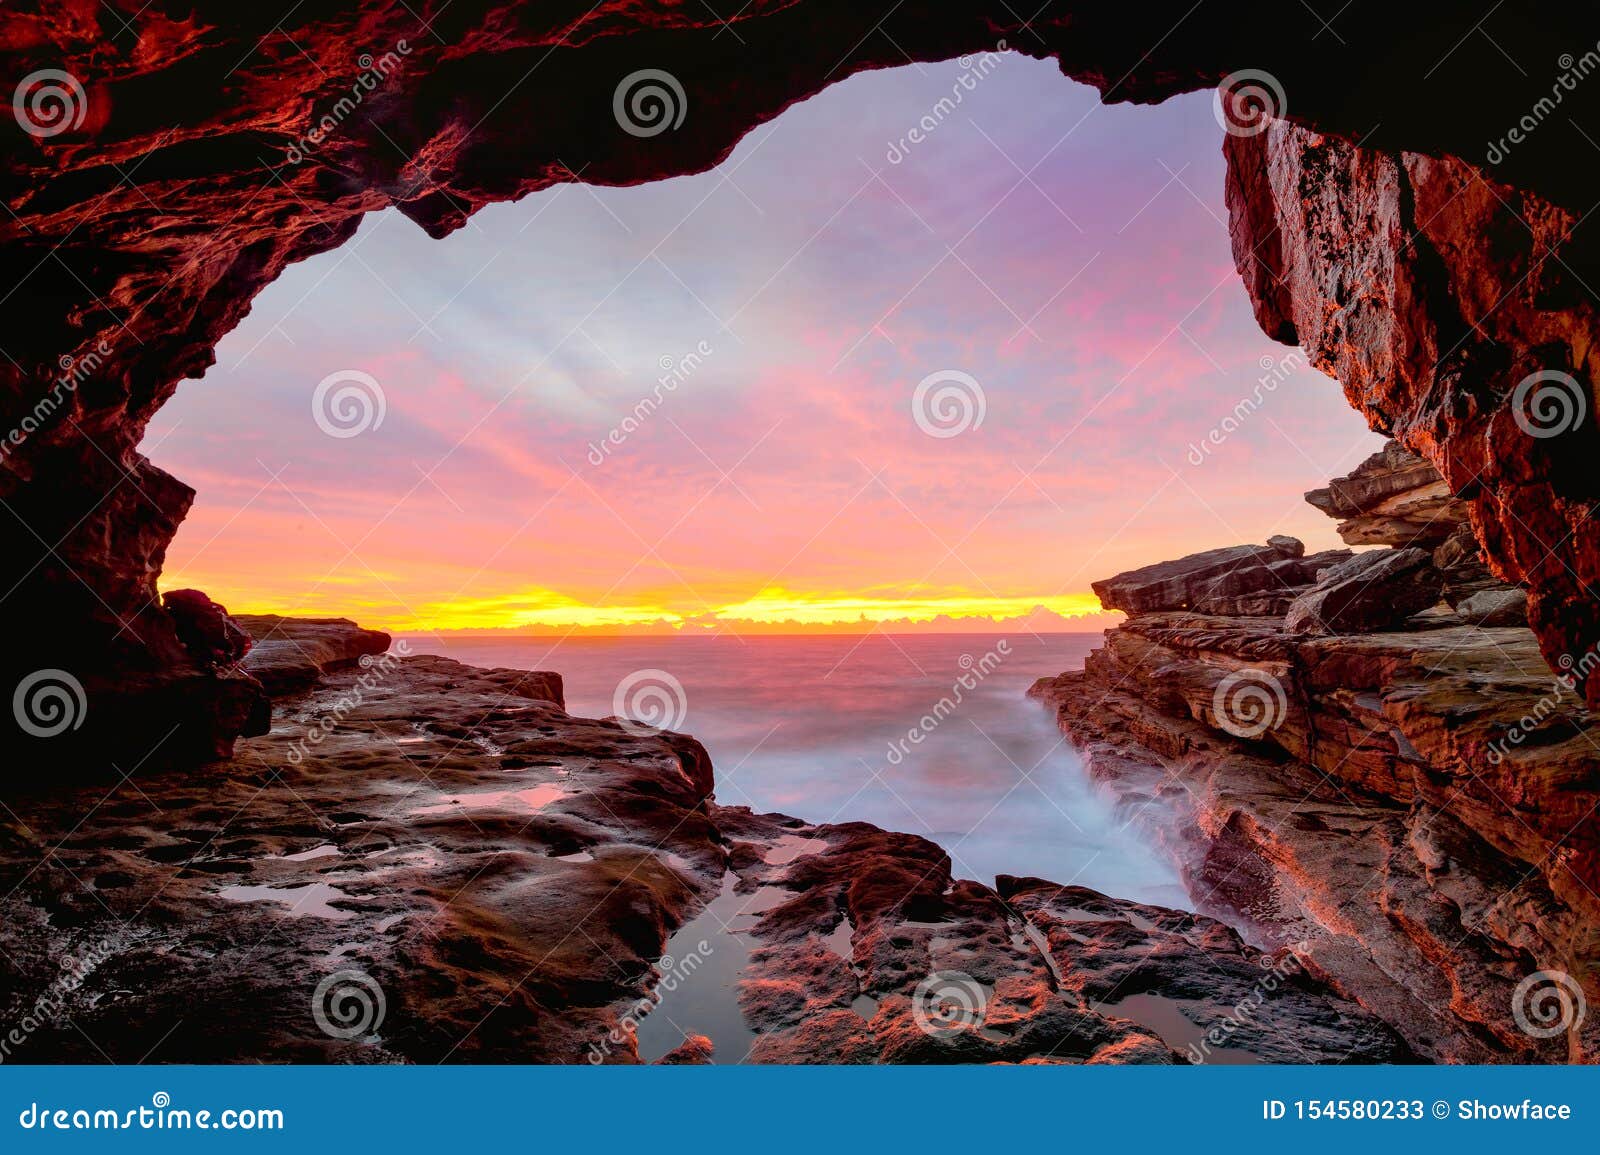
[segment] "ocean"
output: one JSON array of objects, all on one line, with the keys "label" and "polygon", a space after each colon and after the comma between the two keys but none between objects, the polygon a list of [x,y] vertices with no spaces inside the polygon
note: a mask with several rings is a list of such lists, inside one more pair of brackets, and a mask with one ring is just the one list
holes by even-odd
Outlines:
[{"label": "ocean", "polygon": [[930,838],[951,854],[956,875],[991,883],[996,874],[1034,875],[1145,902],[1184,907],[1186,899],[1175,869],[1096,789],[1043,707],[1024,696],[1034,679],[1080,667],[1100,634],[1028,634],[1002,634],[509,638],[407,636],[412,652],[443,655],[473,665],[556,670],[564,678],[568,710],[575,715],[602,717],[623,713],[697,736],[713,757],[718,802],[793,815],[811,822],[864,821]]}]

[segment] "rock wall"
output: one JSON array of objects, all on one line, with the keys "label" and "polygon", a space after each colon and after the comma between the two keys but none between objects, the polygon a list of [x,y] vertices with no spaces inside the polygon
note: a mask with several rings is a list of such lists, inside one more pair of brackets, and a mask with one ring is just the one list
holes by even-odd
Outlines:
[{"label": "rock wall", "polygon": [[1493,575],[1528,592],[1527,615],[1552,670],[1584,665],[1586,698],[1600,704],[1600,597],[1600,528],[1593,519],[1600,479],[1592,464],[1600,450],[1593,383],[1596,379],[1594,241],[1578,213],[1496,182],[1462,160],[1367,149],[1280,122],[1257,136],[1228,138],[1228,196],[1234,253],[1264,329],[1281,340],[1303,345],[1314,364],[1340,381],[1350,402],[1372,425],[1437,465],[1449,493],[1462,499]]},{"label": "rock wall", "polygon": [[[1591,382],[1593,250],[1577,227],[1591,189],[1564,128],[1536,132],[1494,164],[1495,184],[1457,157],[1477,158],[1552,87],[1546,64],[1597,42],[1591,13],[1550,0],[1487,16],[1445,3],[1390,5],[1358,0],[1328,19],[1304,4],[1051,4],[1025,21],[1002,1],[902,2],[884,12],[846,0],[756,0],[725,21],[708,7],[612,2],[585,8],[502,0],[407,4],[307,0],[279,18],[230,0],[154,4],[67,0],[10,4],[0,15],[0,55],[7,77],[65,72],[49,101],[0,124],[0,247],[17,279],[0,314],[0,498],[13,523],[0,564],[6,595],[31,611],[5,661],[8,682],[42,668],[67,668],[102,705],[95,718],[178,718],[169,753],[222,751],[259,711],[259,690],[189,654],[156,592],[165,549],[194,494],[136,451],[146,423],[183,377],[204,373],[215,345],[286,265],[345,243],[368,212],[394,207],[439,237],[479,208],[570,180],[622,185],[707,169],[746,131],[851,72],[1006,47],[1048,59],[1114,101],[1155,101],[1247,71],[1266,73],[1270,130],[1229,136],[1229,201],[1240,269],[1269,335],[1304,342],[1371,421],[1431,458],[1474,507],[1474,527],[1500,576],[1530,589],[1532,619],[1550,660],[1600,641],[1600,611],[1587,593],[1599,552],[1589,520],[1591,416],[1570,437],[1536,442],[1513,432],[1506,402],[1523,372],[1554,367]],[[623,131],[612,111],[620,81],[641,69],[670,70],[688,109],[679,128],[645,138]],[[1593,118],[1600,85],[1564,92],[1564,112]],[[148,754],[120,723],[84,741]]]},{"label": "rock wall", "polygon": [[[1193,608],[1221,579],[1248,593],[1279,581],[1279,573],[1253,562],[1265,552],[1295,553],[1284,538],[1263,547],[1235,547],[1236,568],[1219,579],[1216,550],[1096,583],[1107,606],[1138,605],[1080,670],[1040,681],[1030,692],[1051,707],[1092,774],[1161,840],[1182,867],[1198,908],[1222,915],[1268,946],[1289,947],[1316,973],[1394,1027],[1420,1056],[1445,1062],[1596,1060],[1600,1026],[1580,1009],[1600,992],[1600,726],[1581,698],[1582,668],[1551,676],[1530,629],[1477,624],[1438,600],[1447,582],[1418,543],[1438,539],[1459,516],[1423,463],[1391,445],[1352,474],[1306,496],[1313,504],[1342,519],[1346,539],[1383,539],[1391,544],[1321,570],[1314,583],[1275,589],[1281,610],[1248,616]],[[1329,590],[1341,591],[1355,611],[1307,625],[1305,606],[1326,607]]]}]

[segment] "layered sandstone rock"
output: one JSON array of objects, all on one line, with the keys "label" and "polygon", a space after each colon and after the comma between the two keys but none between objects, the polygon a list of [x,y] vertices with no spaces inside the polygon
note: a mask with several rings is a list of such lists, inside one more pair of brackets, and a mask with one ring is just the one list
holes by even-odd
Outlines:
[{"label": "layered sandstone rock", "polygon": [[1431,463],[1391,441],[1346,476],[1333,479],[1327,487],[1305,493],[1306,501],[1339,521],[1338,532],[1347,543],[1431,550],[1432,569],[1438,572],[1445,600],[1470,623],[1495,626],[1527,624],[1526,593],[1492,576],[1470,524],[1470,504],[1455,495]]},{"label": "layered sandstone rock", "polygon": [[1440,545],[1468,520],[1467,504],[1456,498],[1432,463],[1391,441],[1347,475],[1332,480],[1328,487],[1306,493],[1307,502],[1340,521],[1337,532],[1350,545],[1378,545],[1431,548]]},{"label": "layered sandstone rock", "polygon": [[358,664],[364,658],[385,653],[392,643],[389,634],[362,628],[346,618],[311,619],[268,615],[238,615],[232,619],[249,635],[253,644],[242,665],[275,697],[311,687],[324,674]]},{"label": "layered sandstone rock", "polygon": [[1368,551],[1350,558],[1325,571],[1312,589],[1295,598],[1285,613],[1285,627],[1293,634],[1334,634],[1365,633],[1398,626],[1411,616],[1437,604],[1444,584],[1427,551],[1410,548]]},{"label": "layered sandstone rock", "polygon": [[[1265,946],[1291,947],[1312,971],[1397,1029],[1418,1055],[1441,1061],[1593,1061],[1600,1047],[1600,1028],[1580,1008],[1597,994],[1600,928],[1600,726],[1578,693],[1587,668],[1553,679],[1526,628],[1479,628],[1441,609],[1406,620],[1403,630],[1314,637],[1296,635],[1279,619],[1172,611],[1134,614],[1076,671],[1040,681],[1030,692],[1049,706],[1095,776],[1159,839],[1182,867],[1199,909],[1224,916]],[[1553,1032],[1529,1013],[1539,992],[1577,1006]],[[1426,551],[1379,551],[1375,562],[1427,563]]]},{"label": "layered sandstone rock", "polygon": [[1172,561],[1157,563],[1092,583],[1093,590],[1106,608],[1135,612],[1185,608],[1205,600],[1303,584],[1305,567],[1301,564],[1305,545],[1291,537],[1275,537],[1264,546],[1242,545],[1209,550]]}]

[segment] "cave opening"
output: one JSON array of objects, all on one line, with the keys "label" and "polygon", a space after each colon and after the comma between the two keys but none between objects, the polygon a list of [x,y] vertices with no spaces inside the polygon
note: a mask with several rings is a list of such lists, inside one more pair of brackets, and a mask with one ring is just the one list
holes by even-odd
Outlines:
[{"label": "cave opening", "polygon": [[[1107,107],[1048,63],[999,52],[848,78],[758,129],[706,174],[620,189],[565,183],[516,205],[491,206],[441,242],[392,212],[370,218],[348,244],[287,270],[217,349],[217,364],[152,420],[142,451],[200,491],[168,554],[164,589],[201,588],[237,614],[342,616],[469,664],[559,670],[575,714],[627,714],[617,688],[641,670],[672,679],[670,722],[706,741],[736,800],[764,809],[862,819],[939,838],[974,877],[1008,870],[1087,879],[1115,893],[1181,902],[1173,877],[1150,864],[1083,782],[1061,738],[1022,696],[1030,681],[1076,664],[1108,623],[1087,582],[1170,555],[1290,533],[1314,550],[1338,544],[1329,522],[1297,495],[1355,464],[1381,443],[1303,356],[1260,333],[1227,247],[1219,121],[1209,93],[1146,109]],[[936,736],[964,665],[1003,667]],[[798,683],[823,705],[800,712],[784,692]]]},{"label": "cave opening", "polygon": [[[1273,984],[1272,1010],[1233,1051],[1274,1061],[1569,1059],[1592,1053],[1594,743],[1576,683],[1594,693],[1592,458],[1592,250],[1555,118],[1509,156],[1477,163],[1579,29],[1515,16],[1192,10],[1171,30],[1070,5],[1033,20],[912,4],[880,14],[826,1],[658,26],[609,9],[551,30],[525,4],[444,19],[408,47],[417,13],[373,4],[288,15],[262,38],[218,15],[197,41],[163,9],[120,57],[77,25],[50,40],[87,84],[83,137],[25,146],[11,245],[42,267],[0,369],[19,400],[72,364],[86,371],[73,413],[11,457],[7,509],[45,548],[15,587],[49,645],[24,632],[16,703],[57,674],[80,696],[15,720],[51,759],[78,735],[115,783],[31,782],[7,801],[7,983],[32,995],[64,952],[102,962],[73,1031],[46,1029],[29,1044],[48,1056],[414,1060],[705,1061],[687,1020],[637,1055],[622,1029],[648,986],[672,994],[702,956],[697,918],[735,914],[763,957],[716,946],[729,1052],[763,1061],[1222,1061],[1196,1035]],[[1284,532],[1265,551],[1297,572],[1292,595],[1199,611],[1204,558],[1112,583],[1129,619],[1089,655],[1089,580],[1157,557]],[[1247,941],[1095,822],[1087,774],[1136,809],[1164,794],[1183,872],[1267,933]],[[1336,532],[1297,495],[1349,471],[1309,499],[1383,567],[1370,621],[1317,618],[1344,579],[1291,554]],[[1293,82],[1289,111],[1240,136],[1190,92],[1274,73]],[[347,961],[389,1027],[342,1035],[312,1010]],[[1100,106],[1031,58],[958,52],[1004,31],[1113,100],[1169,100],[1155,111]],[[364,47],[392,43],[405,59],[354,103],[371,117],[336,117]],[[1432,584],[1456,566],[1519,616],[1490,626]],[[150,98],[222,57],[232,83],[172,114]],[[1523,1005],[1544,979],[1577,1014],[1532,1031]],[[1265,719],[1228,715],[1223,689],[1263,676]],[[802,1009],[730,989],[812,991],[826,974],[828,997]],[[398,636],[328,622],[250,613],[347,614]],[[96,340],[139,329],[139,342],[101,361]],[[1545,415],[1548,384],[1571,390],[1554,429]],[[1084,753],[1063,761],[1051,719]]]}]

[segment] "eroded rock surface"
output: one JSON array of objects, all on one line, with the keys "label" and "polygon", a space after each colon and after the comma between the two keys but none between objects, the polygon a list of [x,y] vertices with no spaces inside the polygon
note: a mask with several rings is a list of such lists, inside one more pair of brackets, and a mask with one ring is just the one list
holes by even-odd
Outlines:
[{"label": "eroded rock surface", "polygon": [[1156,563],[1092,583],[1092,587],[1104,606],[1132,613],[1187,608],[1203,600],[1302,584],[1304,545],[1296,539],[1279,536],[1263,546],[1242,545],[1209,550],[1172,561]]},{"label": "eroded rock surface", "polygon": [[[1301,344],[1316,366],[1342,382],[1348,400],[1377,428],[1436,465],[1449,493],[1463,499],[1493,575],[1528,592],[1528,617],[1552,671],[1584,666],[1588,701],[1600,703],[1600,524],[1593,516],[1599,492],[1592,464],[1600,450],[1594,382],[1600,366],[1592,272],[1599,245],[1576,213],[1504,184],[1460,159],[1371,151],[1284,122],[1253,136],[1228,137],[1228,197],[1234,254],[1264,329],[1282,340]],[[1426,508],[1443,499],[1436,486],[1355,512],[1349,525],[1384,538],[1405,527],[1438,525]]]},{"label": "eroded rock surface", "polygon": [[284,617],[277,615],[239,615],[231,619],[250,636],[253,643],[242,664],[274,697],[311,687],[324,674],[358,664],[364,658],[387,652],[392,640],[385,632],[365,629],[346,618],[317,619]]},{"label": "eroded rock surface", "polygon": [[1295,598],[1286,611],[1285,626],[1293,634],[1363,633],[1397,626],[1413,615],[1438,604],[1444,580],[1433,565],[1431,555],[1423,549],[1410,548],[1368,551],[1343,561],[1325,571],[1312,589]]},{"label": "eroded rock surface", "polygon": [[[951,878],[949,857],[931,841],[858,823],[818,826],[715,804],[710,759],[693,738],[564,713],[556,674],[467,667],[442,658],[387,655],[278,700],[273,730],[205,772],[145,767],[124,781],[46,790],[11,800],[0,828],[4,937],[0,974],[8,1022],[29,1024],[7,1061],[639,1062],[630,1020],[643,1007],[685,1028],[660,1062],[1171,1062],[1389,1060],[1411,1056],[1397,1034],[1281,951],[1259,951],[1215,919],[1131,903],[1037,879],[1000,879],[996,887]],[[707,931],[737,977],[726,988],[688,964],[699,948],[675,943],[726,895],[729,925]],[[738,1040],[706,1036],[707,1007],[735,1008],[746,1025]],[[282,623],[280,633],[316,636],[329,625]]]},{"label": "eroded rock surface", "polygon": [[[1407,619],[1400,630],[1308,637],[1289,630],[1282,616],[1225,616],[1176,611],[1135,614],[1090,655],[1083,669],[1040,681],[1030,693],[1048,705],[1096,778],[1164,845],[1182,869],[1199,909],[1223,916],[1269,946],[1290,950],[1312,972],[1398,1030],[1415,1053],[1437,1061],[1593,1061],[1600,1050],[1600,1026],[1580,1009],[1600,992],[1600,727],[1579,692],[1586,668],[1553,679],[1529,629],[1473,625],[1440,607]],[[1579,1007],[1542,1035],[1530,999],[1539,991]],[[1379,551],[1374,562],[1426,562],[1425,550]]]}]

